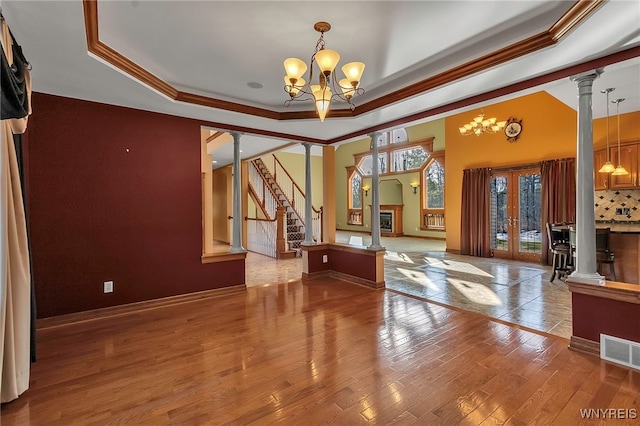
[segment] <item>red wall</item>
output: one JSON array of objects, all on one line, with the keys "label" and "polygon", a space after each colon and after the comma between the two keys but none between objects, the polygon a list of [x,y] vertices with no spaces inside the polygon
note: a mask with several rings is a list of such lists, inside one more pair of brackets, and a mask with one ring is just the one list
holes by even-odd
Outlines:
[{"label": "red wall", "polygon": [[[244,261],[202,264],[200,125],[194,120],[55,96],[33,93],[33,114],[29,121],[27,137],[28,208],[34,277],[39,318],[240,284],[244,284]],[[103,294],[103,283],[107,280],[114,280],[114,293]]]},{"label": "red wall", "polygon": [[[357,253],[340,250],[334,250],[329,245],[326,249],[320,250],[311,250],[307,251],[308,259],[308,272],[312,273],[330,270],[375,282],[376,280],[376,257],[368,253]],[[322,255],[328,255],[328,260],[327,264],[322,262]]]},{"label": "red wall", "polygon": [[600,342],[600,333],[640,343],[640,304],[626,302],[573,292],[572,297],[573,335],[596,342]]}]

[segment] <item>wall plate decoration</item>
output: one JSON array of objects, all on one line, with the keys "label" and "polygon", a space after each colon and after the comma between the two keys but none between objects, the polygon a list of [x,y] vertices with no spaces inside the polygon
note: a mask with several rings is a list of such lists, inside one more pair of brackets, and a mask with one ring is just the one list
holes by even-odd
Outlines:
[{"label": "wall plate decoration", "polygon": [[505,127],[504,132],[507,138],[507,141],[511,142],[515,142],[519,137],[523,129],[522,124],[522,120],[519,120],[513,117],[509,118]]}]

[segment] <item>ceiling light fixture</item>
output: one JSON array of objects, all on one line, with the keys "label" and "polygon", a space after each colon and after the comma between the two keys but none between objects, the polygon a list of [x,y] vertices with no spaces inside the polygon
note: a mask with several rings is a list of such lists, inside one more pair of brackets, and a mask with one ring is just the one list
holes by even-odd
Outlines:
[{"label": "ceiling light fixture", "polygon": [[[332,74],[340,59],[338,52],[325,48],[324,33],[331,29],[331,25],[326,22],[318,22],[313,26],[316,31],[320,32],[320,37],[317,42],[314,53],[311,58],[309,66],[303,61],[297,58],[287,58],[283,63],[287,74],[284,78],[285,84],[284,88],[291,98],[284,103],[287,107],[294,101],[300,101],[313,100],[321,121],[323,122],[333,100],[348,103],[352,111],[356,108],[351,99],[357,95],[361,95],[365,92],[359,85],[365,66],[363,62],[353,62],[343,65],[342,70],[346,77],[338,82]],[[314,63],[319,70],[317,82],[312,84],[314,76]],[[308,82],[304,80],[303,76],[307,70],[309,68]]]},{"label": "ceiling light fixture", "polygon": [[599,170],[600,173],[610,173],[614,172],[616,168],[610,161],[609,136],[609,93],[615,90],[615,88],[608,88],[600,92],[602,93],[606,93],[607,119],[606,136],[606,157],[607,159],[605,163]]},{"label": "ceiling light fixture", "polygon": [[623,102],[626,98],[620,98],[611,102],[617,104],[617,110],[618,144],[618,165],[612,175],[613,176],[627,175],[630,173],[621,165],[620,156],[620,151],[621,153],[620,144],[620,119],[619,106],[621,102]]},{"label": "ceiling light fixture", "polygon": [[459,127],[460,134],[463,136],[474,135],[479,136],[483,133],[488,133],[493,134],[498,132],[502,130],[506,125],[506,121],[497,122],[497,118],[493,117],[486,119],[484,117],[484,113],[481,112],[478,116],[475,117],[472,121],[467,124],[465,124],[461,127]]}]

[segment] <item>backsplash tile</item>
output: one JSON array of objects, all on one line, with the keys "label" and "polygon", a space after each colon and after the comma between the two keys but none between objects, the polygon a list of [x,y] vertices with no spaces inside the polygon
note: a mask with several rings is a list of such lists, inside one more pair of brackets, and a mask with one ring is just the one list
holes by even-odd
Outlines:
[{"label": "backsplash tile", "polygon": [[595,191],[595,217],[596,221],[640,221],[640,190],[606,190],[602,191]]}]

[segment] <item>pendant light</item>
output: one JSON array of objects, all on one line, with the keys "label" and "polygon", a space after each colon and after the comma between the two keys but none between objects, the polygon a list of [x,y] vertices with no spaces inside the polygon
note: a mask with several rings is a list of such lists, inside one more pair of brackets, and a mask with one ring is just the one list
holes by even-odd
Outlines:
[{"label": "pendant light", "polygon": [[609,138],[609,93],[615,90],[615,88],[608,88],[600,92],[602,93],[606,93],[607,120],[606,133],[606,161],[602,167],[599,170],[600,173],[611,173],[615,171],[615,166],[611,163],[610,159]]},{"label": "pendant light", "polygon": [[618,165],[612,175],[613,176],[627,175],[630,173],[621,165],[620,158],[620,124],[619,107],[620,103],[626,99],[624,98],[620,98],[611,102],[617,104],[617,110],[618,144]]}]

